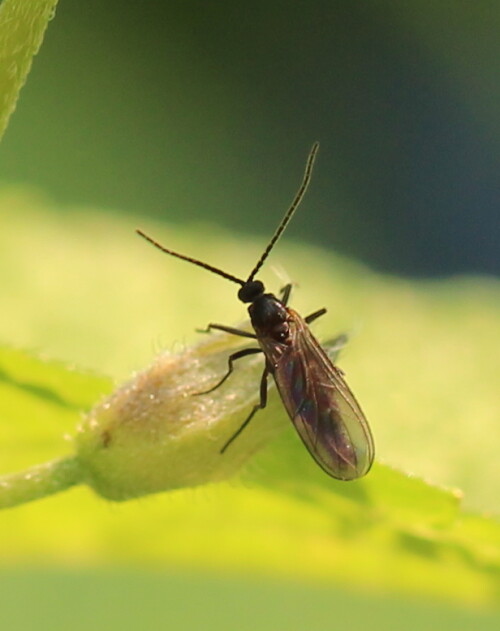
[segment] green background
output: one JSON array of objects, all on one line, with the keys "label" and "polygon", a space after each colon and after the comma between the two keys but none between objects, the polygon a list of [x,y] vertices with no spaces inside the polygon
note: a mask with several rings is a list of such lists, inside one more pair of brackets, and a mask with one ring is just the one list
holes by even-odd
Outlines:
[{"label": "green background", "polygon": [[[348,329],[353,339],[341,363],[367,411],[376,437],[378,459],[435,483],[463,489],[467,509],[498,515],[498,361],[499,290],[496,280],[475,277],[419,282],[375,274],[373,268],[410,275],[497,271],[492,168],[498,151],[496,92],[498,10],[494,4],[409,3],[404,9],[385,2],[288,4],[192,3],[134,5],[67,1],[60,5],[1,147],[0,170],[4,184],[0,205],[1,340],[121,380],[145,365],[159,348],[179,350],[207,320],[237,323],[244,315],[231,286],[152,252],[132,234],[138,224],[171,246],[243,275],[251,266],[297,186],[309,145],[317,138],[323,144],[310,193],[262,277],[273,290],[278,284],[273,265],[299,283],[293,302],[301,313],[327,305],[330,314],[316,328],[322,339]],[[371,558],[345,556],[334,580],[322,578],[313,557],[292,572],[262,569],[262,559],[273,557],[274,522],[309,520],[310,500],[292,507],[279,495],[260,496],[251,477],[244,484],[155,497],[120,506],[109,505],[81,489],[5,513],[0,591],[1,608],[10,628],[157,628],[331,628],[340,624],[355,628],[498,628],[493,595],[473,603],[453,594],[453,574],[446,589],[433,590],[414,574],[414,584],[401,582],[401,589],[376,584]],[[4,425],[4,474],[68,452],[62,436],[78,422],[77,414],[62,423],[49,409],[33,408],[33,417],[13,412]],[[289,564],[302,555],[300,531],[291,527]],[[496,564],[482,563],[485,585],[497,575]],[[301,471],[303,451],[296,449],[288,466]],[[445,546],[435,555],[438,565],[456,554]],[[348,520],[345,545],[360,523]],[[254,536],[259,553],[244,550]],[[432,560],[432,546],[415,556]],[[471,577],[471,594],[482,590]]]},{"label": "green background", "polygon": [[63,203],[87,204],[168,220],[179,225],[206,222],[266,239],[293,194],[307,150],[316,139],[322,143],[319,163],[307,205],[290,228],[290,234],[355,257],[379,269],[415,276],[434,276],[464,272],[500,273],[497,176],[500,153],[499,115],[500,11],[495,2],[462,3],[426,0],[401,4],[383,0],[351,3],[321,0],[307,4],[283,2],[203,2],[135,3],[64,0],[60,5],[3,144],[0,165],[1,178],[33,184]]}]

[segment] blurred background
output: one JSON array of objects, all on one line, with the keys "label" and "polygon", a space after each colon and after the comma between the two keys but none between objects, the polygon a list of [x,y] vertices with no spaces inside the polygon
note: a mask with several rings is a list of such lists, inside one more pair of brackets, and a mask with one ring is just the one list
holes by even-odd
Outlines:
[{"label": "blurred background", "polygon": [[[173,267],[172,276],[163,272],[167,264],[131,237],[133,227],[162,222],[179,228],[180,242],[164,244],[197,256],[206,232],[231,261],[240,253],[226,235],[245,235],[255,252],[264,244],[296,191],[311,144],[318,139],[322,145],[306,207],[292,221],[286,240],[339,253],[362,264],[320,272],[314,288],[301,288],[304,308],[319,308],[317,297],[345,285],[352,304],[337,292],[336,325],[358,327],[357,313],[370,312],[362,344],[347,350],[372,411],[380,453],[395,455],[401,442],[407,451],[389,461],[439,480],[440,461],[433,454],[453,445],[461,393],[470,387],[481,397],[481,362],[495,344],[488,335],[498,311],[493,284],[452,287],[449,296],[438,283],[428,295],[406,283],[392,284],[385,299],[384,277],[370,275],[373,270],[411,279],[451,277],[460,274],[498,277],[500,126],[500,5],[494,2],[339,2],[202,2],[136,3],[63,0],[47,33],[0,148],[0,182],[49,201],[50,217],[41,213],[27,238],[29,213],[9,216],[10,237],[0,253],[7,320],[0,337],[109,374],[126,374],[156,351],[194,330],[214,294],[191,295],[200,271]],[[50,619],[50,629],[85,629],[97,619],[110,628],[154,628],[166,622],[177,628],[268,629],[328,629],[344,623],[351,629],[429,628],[498,629],[498,616],[443,603],[419,602],[390,593],[380,595],[348,585],[326,586],[220,571],[216,537],[208,555],[217,571],[201,574],[191,547],[176,567],[177,542],[168,541],[170,519],[181,532],[191,504],[218,513],[209,488],[180,499],[164,496],[115,508],[83,490],[15,510],[3,526],[18,534],[19,549],[4,547],[6,566],[0,569],[0,606],[12,629],[38,628]],[[461,447],[471,438],[470,463],[457,448],[454,468],[484,487],[481,507],[492,507],[496,446],[497,410],[488,398],[477,416],[463,409]],[[460,311],[460,289],[484,299],[483,312],[461,313],[450,327],[450,315]],[[168,562],[141,562],[141,538],[173,554]],[[213,318],[220,318],[228,296],[227,323],[235,322],[242,314],[230,286]],[[34,522],[54,530],[62,543],[37,544]],[[397,315],[416,313],[415,322],[394,322],[400,338],[382,328],[388,314]],[[416,353],[413,332],[430,325],[443,346],[430,337]],[[423,364],[435,368],[442,399],[419,383],[436,380],[431,371],[413,378]],[[61,278],[40,271],[31,294],[28,281],[45,256]],[[424,393],[435,414],[404,413]],[[125,286],[118,300],[109,289],[122,270],[133,289]],[[274,530],[273,517],[260,516],[264,548]],[[397,386],[382,395],[374,374]],[[395,347],[382,370],[378,360],[391,343]],[[483,328],[487,337],[481,348],[473,336]],[[448,364],[454,361],[455,381],[447,380]],[[463,367],[478,367],[474,382]],[[394,433],[392,417],[406,425]],[[136,544],[135,556],[127,556],[132,538]],[[358,285],[350,294],[350,272]],[[408,363],[398,366],[397,349]],[[468,419],[485,423],[478,431]],[[19,275],[11,280],[14,258]],[[110,247],[109,260],[98,257]],[[99,519],[111,524],[99,531]],[[307,249],[300,260],[312,259]]]},{"label": "blurred background", "polygon": [[209,222],[250,235],[268,236],[297,187],[306,153],[314,140],[321,141],[321,154],[308,199],[308,212],[298,215],[289,232],[362,261],[376,269],[413,277],[431,277],[465,273],[498,274],[500,127],[500,7],[494,2],[461,3],[424,1],[401,4],[382,0],[356,3],[317,0],[309,4],[282,2],[206,2],[133,3],[66,0],[60,4],[3,143],[0,159],[1,179],[34,185],[65,204],[87,204],[185,224]]}]

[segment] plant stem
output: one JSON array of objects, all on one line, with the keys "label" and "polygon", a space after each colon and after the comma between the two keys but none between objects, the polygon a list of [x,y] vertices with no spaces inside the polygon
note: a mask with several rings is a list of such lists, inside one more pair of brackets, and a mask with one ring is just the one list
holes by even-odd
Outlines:
[{"label": "plant stem", "polygon": [[0,477],[0,509],[12,507],[54,494],[80,483],[82,479],[82,470],[76,457],[56,460],[40,465],[35,466],[22,472]]}]

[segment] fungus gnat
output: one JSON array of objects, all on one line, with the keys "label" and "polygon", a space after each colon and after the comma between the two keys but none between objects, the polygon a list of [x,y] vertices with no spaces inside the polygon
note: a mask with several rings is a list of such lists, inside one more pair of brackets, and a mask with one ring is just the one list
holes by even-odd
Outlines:
[{"label": "fungus gnat", "polygon": [[216,385],[201,394],[208,394],[222,385],[233,371],[233,363],[240,358],[257,353],[264,353],[265,365],[260,384],[260,399],[236,433],[230,437],[221,449],[222,454],[245,428],[259,409],[265,408],[267,401],[267,378],[272,374],[284,405],[301,439],[316,462],[328,475],[341,480],[353,480],[366,474],[372,465],[374,454],[373,438],[363,412],[344,379],[342,371],[335,366],[310,331],[308,325],[326,312],[324,307],[303,318],[288,306],[292,285],[288,284],[280,291],[280,299],[265,291],[264,284],[255,277],[289,222],[301,201],[308,186],[319,145],[316,141],[310,152],[301,184],[293,201],[247,280],[243,280],[201,261],[178,253],[164,247],[141,231],[136,232],[163,252],[201,267],[239,285],[238,298],[244,303],[250,303],[248,309],[254,333],[218,324],[209,324],[206,330],[216,330],[256,340],[260,347],[242,349],[228,357],[228,371]]}]

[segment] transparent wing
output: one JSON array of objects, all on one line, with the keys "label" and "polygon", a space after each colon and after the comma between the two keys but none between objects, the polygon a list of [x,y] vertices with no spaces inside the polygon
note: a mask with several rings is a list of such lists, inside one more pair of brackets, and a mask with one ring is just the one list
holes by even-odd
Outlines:
[{"label": "transparent wing", "polygon": [[329,475],[342,480],[353,480],[366,474],[372,465],[374,454],[373,438],[363,412],[346,383],[340,370],[333,365],[301,317],[289,308],[293,320],[291,328],[292,344],[274,357],[276,361],[272,362],[272,350],[268,357],[273,365],[276,384],[286,409],[306,447],[316,461]]}]

